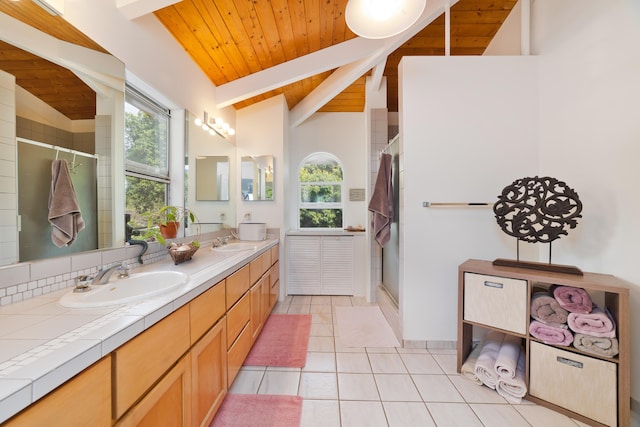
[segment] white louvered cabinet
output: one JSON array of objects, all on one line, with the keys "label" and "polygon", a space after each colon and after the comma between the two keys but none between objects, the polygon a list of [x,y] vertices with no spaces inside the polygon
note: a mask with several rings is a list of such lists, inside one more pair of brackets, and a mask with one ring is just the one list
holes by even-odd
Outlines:
[{"label": "white louvered cabinet", "polygon": [[353,295],[354,275],[354,237],[350,235],[287,235],[287,294],[292,295]]}]

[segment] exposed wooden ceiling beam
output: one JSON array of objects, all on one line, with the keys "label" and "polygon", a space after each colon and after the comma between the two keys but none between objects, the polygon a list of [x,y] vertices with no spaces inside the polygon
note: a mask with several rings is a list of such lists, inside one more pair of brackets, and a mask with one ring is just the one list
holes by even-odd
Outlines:
[{"label": "exposed wooden ceiling beam", "polygon": [[377,64],[372,68],[372,77],[371,84],[375,91],[379,90],[382,80],[383,74],[386,66],[387,58],[385,55],[384,59]]},{"label": "exposed wooden ceiling beam", "polygon": [[223,108],[269,91],[336,68],[369,56],[379,50],[381,45],[380,41],[361,38],[356,38],[346,41],[264,70],[216,87],[216,108]]},{"label": "exposed wooden ceiling beam", "polygon": [[116,0],[116,6],[123,14],[127,19],[132,20],[145,15],[150,14],[158,10],[176,3],[182,0]]},{"label": "exposed wooden ceiling beam", "polygon": [[381,61],[441,15],[445,9],[455,4],[458,0],[435,0],[428,2],[420,18],[407,30],[397,36],[386,39],[374,40],[380,42],[380,49],[366,58],[345,65],[336,70],[321,84],[310,93],[291,110],[290,122],[292,126],[298,126],[330,100]]},{"label": "exposed wooden ceiling beam", "polygon": [[90,49],[58,39],[49,35],[5,14],[0,14],[0,26],[6,30],[6,36],[0,37],[1,40],[56,64],[73,71],[84,79],[92,78],[97,84],[101,84],[111,88],[121,90],[124,83],[124,64],[111,55]]}]

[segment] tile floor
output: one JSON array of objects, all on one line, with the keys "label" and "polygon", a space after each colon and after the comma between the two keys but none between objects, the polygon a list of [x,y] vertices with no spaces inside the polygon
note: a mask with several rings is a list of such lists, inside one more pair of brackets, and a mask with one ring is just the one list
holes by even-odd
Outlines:
[{"label": "tile floor", "polygon": [[335,306],[367,304],[357,298],[328,296],[293,296],[276,305],[274,313],[312,314],[312,324],[306,365],[303,369],[251,367],[243,367],[230,389],[230,393],[248,393],[298,395],[303,397],[302,427],[366,427],[387,426],[396,427],[427,426],[550,427],[575,427],[586,425],[541,406],[524,401],[518,405],[510,405],[492,389],[474,384],[456,374],[456,353],[451,350],[429,350],[394,348],[346,348],[335,335]]}]

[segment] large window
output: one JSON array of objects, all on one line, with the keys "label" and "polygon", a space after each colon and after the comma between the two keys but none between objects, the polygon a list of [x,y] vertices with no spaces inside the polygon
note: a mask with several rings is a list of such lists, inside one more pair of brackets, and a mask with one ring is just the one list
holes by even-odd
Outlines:
[{"label": "large window", "polygon": [[141,227],[146,225],[146,220],[142,217],[143,213],[157,210],[167,203],[169,182],[168,155],[170,111],[152,100],[133,88],[127,86],[125,94],[125,157],[126,213],[131,215],[130,223],[135,227]]},{"label": "large window", "polygon": [[299,225],[300,229],[337,228],[343,228],[343,206],[342,202],[343,184],[343,170],[336,158],[328,153],[313,153],[303,161],[299,171]]}]

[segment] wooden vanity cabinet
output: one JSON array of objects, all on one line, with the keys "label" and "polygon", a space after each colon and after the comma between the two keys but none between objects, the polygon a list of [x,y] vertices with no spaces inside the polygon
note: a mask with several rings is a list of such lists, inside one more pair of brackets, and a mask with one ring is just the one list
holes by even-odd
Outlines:
[{"label": "wooden vanity cabinet", "polygon": [[160,377],[188,351],[190,346],[189,321],[189,306],[185,305],[124,345],[119,348],[113,353],[114,361],[113,366],[114,388],[115,392],[114,401],[114,413],[115,419],[119,419]]},{"label": "wooden vanity cabinet", "polygon": [[190,353],[191,363],[192,411],[191,418],[193,427],[208,426],[222,402],[227,391],[227,334],[225,313],[226,309],[226,281],[222,280],[190,302],[190,321],[191,343],[192,347]]},{"label": "wooden vanity cabinet", "polygon": [[242,297],[251,286],[250,275],[250,265],[247,264],[226,278],[226,310],[228,310]]},{"label": "wooden vanity cabinet", "polygon": [[220,319],[225,315],[226,311],[226,288],[225,290],[226,281],[222,280],[190,302],[190,339],[192,346],[197,341]]},{"label": "wooden vanity cabinet", "polygon": [[190,352],[191,362],[192,390],[192,427],[206,427],[211,423],[227,392],[227,356],[226,333],[226,318],[223,318],[212,328],[193,346]]},{"label": "wooden vanity cabinet", "polygon": [[269,311],[271,311],[277,302],[279,298],[280,291],[279,272],[279,261],[276,260],[270,271],[270,284]]},{"label": "wooden vanity cabinet", "polygon": [[191,420],[191,366],[189,357],[185,356],[165,375],[161,378],[159,382],[115,425],[118,427],[156,427],[191,426]]},{"label": "wooden vanity cabinet", "polygon": [[87,427],[85,426],[106,427],[111,426],[111,358],[107,356],[94,364],[67,382],[3,424],[4,427],[44,426]]},{"label": "wooden vanity cabinet", "polygon": [[264,289],[268,287],[268,275],[263,275],[253,286],[250,291],[251,309],[251,323],[252,343],[255,341],[262,330],[265,318],[264,313]]},{"label": "wooden vanity cabinet", "polygon": [[[274,251],[270,249],[226,278],[217,282],[197,297],[158,322],[43,398],[9,420],[3,426],[13,427],[50,425],[106,427],[115,426],[185,426],[202,427],[210,425],[230,386],[237,375],[272,307],[273,271],[274,266],[270,265]],[[252,274],[260,274],[256,282],[251,283]]]}]

